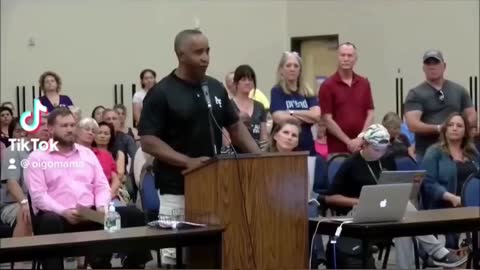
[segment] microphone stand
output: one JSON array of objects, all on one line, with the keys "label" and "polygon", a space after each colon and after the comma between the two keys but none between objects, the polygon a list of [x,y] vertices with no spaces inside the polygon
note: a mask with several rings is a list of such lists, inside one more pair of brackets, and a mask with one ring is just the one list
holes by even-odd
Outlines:
[{"label": "microphone stand", "polygon": [[215,157],[218,154],[216,145],[215,141],[213,125],[212,120],[213,115],[212,108],[210,105],[208,108],[209,115],[208,116],[209,127],[211,143],[213,148],[213,153]]}]

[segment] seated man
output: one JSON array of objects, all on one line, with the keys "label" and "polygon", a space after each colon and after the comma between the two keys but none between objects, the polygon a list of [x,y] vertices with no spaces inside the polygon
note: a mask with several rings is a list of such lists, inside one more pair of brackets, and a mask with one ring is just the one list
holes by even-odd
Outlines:
[{"label": "seated man", "polygon": [[2,182],[2,207],[0,207],[0,218],[2,223],[8,224],[14,228],[13,233],[13,237],[17,237],[30,236],[32,233],[29,208],[27,197],[27,190],[24,181],[23,170],[21,166],[23,160],[27,159],[33,148],[30,139],[37,139],[40,141],[47,141],[49,138],[46,122],[46,115],[43,115],[42,123],[39,130],[34,133],[26,133],[17,121],[13,133],[23,140],[29,141],[28,145],[29,149],[20,149],[21,142],[12,144],[6,149],[4,158],[1,162],[2,169],[1,178],[5,183]]},{"label": "seated man", "polygon": [[[99,162],[92,151],[85,147],[74,143],[76,124],[72,113],[66,108],[58,108],[48,114],[48,129],[57,145],[58,150],[54,149],[49,151],[35,151],[31,153],[28,159],[30,166],[25,170],[26,182],[31,198],[35,214],[32,218],[36,234],[52,234],[93,230],[103,230],[103,225],[81,219],[76,207],[81,206],[95,208],[100,211],[104,211],[104,207],[110,202],[110,187]],[[144,216],[142,212],[135,208],[129,207],[118,207],[117,211],[121,217],[122,227],[145,226]],[[134,268],[143,268],[146,261],[150,259],[149,251],[140,250],[130,254],[129,253],[123,263],[123,267]],[[87,258],[87,262],[94,268],[111,268],[110,262],[111,254],[103,256],[97,254],[95,258]],[[63,269],[63,258],[49,258],[42,262],[44,269]]]},{"label": "seated man", "polygon": [[[330,195],[326,197],[327,204],[336,208],[339,213],[343,215],[348,213],[354,206],[358,204],[362,187],[366,185],[373,185],[377,184],[381,171],[386,170],[396,170],[395,160],[391,157],[384,156],[390,140],[389,134],[385,127],[375,124],[367,129],[364,134],[360,134],[364,140],[364,144],[361,150],[353,154],[341,165],[329,190]],[[416,239],[424,250],[430,255],[437,266],[451,268],[459,266],[466,262],[467,256],[459,257],[445,248],[443,244],[431,234],[426,236],[417,236]],[[401,269],[415,269],[412,237],[395,238],[397,267]],[[417,211],[417,209],[409,202],[406,211]]]}]

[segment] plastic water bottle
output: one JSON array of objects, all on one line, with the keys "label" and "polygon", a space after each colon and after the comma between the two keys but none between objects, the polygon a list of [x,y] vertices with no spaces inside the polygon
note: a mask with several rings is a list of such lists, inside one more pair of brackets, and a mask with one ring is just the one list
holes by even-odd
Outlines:
[{"label": "plastic water bottle", "polygon": [[121,228],[121,218],[118,212],[116,212],[113,202],[110,202],[107,210],[105,213],[104,230],[108,231],[109,232],[115,232],[120,230]]}]

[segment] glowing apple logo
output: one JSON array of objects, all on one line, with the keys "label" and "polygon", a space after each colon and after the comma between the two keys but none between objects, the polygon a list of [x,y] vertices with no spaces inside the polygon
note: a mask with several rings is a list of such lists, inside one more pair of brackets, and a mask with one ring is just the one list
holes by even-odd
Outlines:
[{"label": "glowing apple logo", "polygon": [[380,208],[385,208],[387,205],[387,199],[385,199],[381,201],[380,204]]}]

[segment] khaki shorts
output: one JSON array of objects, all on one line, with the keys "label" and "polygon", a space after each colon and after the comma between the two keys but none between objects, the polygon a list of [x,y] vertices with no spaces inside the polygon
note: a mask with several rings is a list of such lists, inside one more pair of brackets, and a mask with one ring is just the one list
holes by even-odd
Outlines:
[{"label": "khaki shorts", "polygon": [[0,209],[0,221],[5,224],[7,224],[11,226],[13,226],[16,220],[17,215],[20,210],[20,204],[16,203],[11,203],[4,206]]}]

